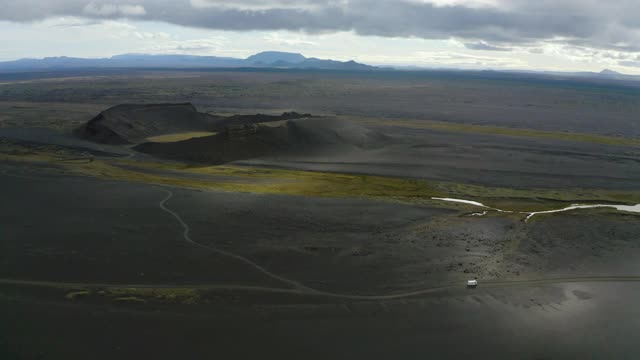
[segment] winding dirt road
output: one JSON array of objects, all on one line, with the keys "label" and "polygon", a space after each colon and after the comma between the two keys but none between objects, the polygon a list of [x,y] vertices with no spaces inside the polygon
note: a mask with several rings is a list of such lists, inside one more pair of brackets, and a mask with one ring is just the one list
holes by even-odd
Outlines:
[{"label": "winding dirt road", "polygon": [[173,197],[173,192],[167,189],[163,189],[168,195],[159,203],[159,207],[164,211],[173,216],[180,224],[184,228],[183,237],[185,241],[198,247],[235,259],[252,267],[267,276],[292,286],[297,289],[303,289],[313,291],[313,290],[296,281],[283,277],[271,272],[258,264],[244,257],[215,247],[202,244],[195,241],[190,237],[190,227],[177,213],[166,207],[166,203]]},{"label": "winding dirt road", "polygon": [[[347,300],[362,300],[371,301],[394,300],[420,296],[450,290],[464,290],[464,284],[457,283],[407,292],[383,295],[358,295],[334,293],[325,291],[284,288],[279,288],[255,286],[202,284],[198,285],[147,284],[119,284],[64,282],[38,281],[11,279],[0,279],[0,285],[11,285],[45,287],[72,288],[124,289],[128,288],[141,289],[192,289],[242,291],[260,293],[272,293],[326,297]],[[479,286],[491,288],[497,288],[517,286],[574,283],[623,282],[640,282],[640,276],[604,276],[602,277],[578,277],[539,279],[508,281],[482,281]]]},{"label": "winding dirt road", "polygon": [[[190,236],[190,228],[179,214],[166,207],[166,203],[173,197],[173,193],[167,189],[162,189],[168,194],[159,204],[160,208],[174,217],[184,229],[183,236],[188,243],[240,261],[250,266],[272,278],[293,286],[293,289],[285,289],[265,287],[239,286],[214,286],[219,289],[230,289],[269,292],[289,293],[303,295],[318,296],[356,300],[390,300],[411,297],[463,287],[460,283],[446,285],[393,294],[379,295],[369,295],[343,294],[320,290],[308,287],[297,281],[275,274],[254,262],[242,256],[194,241]],[[604,277],[576,277],[526,280],[514,281],[481,281],[481,285],[494,287],[505,286],[546,284],[576,282],[601,282],[605,281],[612,282],[629,281],[640,282],[640,276],[608,276]],[[207,288],[213,288],[210,286],[203,286]]]},{"label": "winding dirt road", "polygon": [[[188,243],[201,248],[239,261],[271,278],[292,287],[290,288],[282,288],[257,286],[204,284],[200,285],[144,284],[124,284],[88,283],[39,281],[12,279],[0,279],[0,285],[81,288],[85,287],[104,288],[178,288],[239,291],[266,293],[274,293],[325,297],[348,300],[364,300],[375,301],[401,299],[456,289],[461,290],[465,288],[464,283],[445,284],[440,286],[399,293],[374,295],[343,294],[311,288],[295,280],[276,274],[247,258],[240,255],[211,246],[199,243],[193,240],[190,235],[191,230],[188,224],[183,220],[179,214],[167,207],[167,203],[174,195],[172,191],[162,188],[166,195],[158,204],[161,210],[167,213],[177,220],[183,229],[183,239]],[[597,277],[591,276],[589,277],[575,277],[536,279],[509,281],[491,280],[480,281],[480,287],[498,287],[551,284],[585,282],[640,282],[640,276],[605,276]],[[22,175],[10,174],[5,170],[0,172],[1,175],[40,180]]]}]

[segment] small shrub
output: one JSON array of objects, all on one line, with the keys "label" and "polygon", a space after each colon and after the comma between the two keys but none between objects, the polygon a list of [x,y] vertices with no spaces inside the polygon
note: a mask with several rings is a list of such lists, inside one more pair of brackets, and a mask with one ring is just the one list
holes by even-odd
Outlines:
[{"label": "small shrub", "polygon": [[117,303],[122,303],[137,304],[141,304],[146,303],[146,300],[140,298],[134,297],[122,297],[120,298],[115,298],[113,301]]},{"label": "small shrub", "polygon": [[91,292],[87,290],[84,290],[80,291],[76,291],[68,293],[65,297],[67,300],[74,301],[78,300],[80,298],[88,296],[92,293]]}]

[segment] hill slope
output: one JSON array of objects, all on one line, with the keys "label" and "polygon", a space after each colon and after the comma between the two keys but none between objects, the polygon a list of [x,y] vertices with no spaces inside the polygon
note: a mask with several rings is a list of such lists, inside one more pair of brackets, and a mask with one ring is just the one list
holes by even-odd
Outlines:
[{"label": "hill slope", "polygon": [[116,145],[138,143],[145,141],[150,137],[186,132],[219,132],[228,127],[239,126],[247,124],[262,123],[310,117],[310,114],[301,114],[294,112],[286,112],[281,115],[266,115],[262,114],[250,115],[217,116],[199,112],[192,104],[188,103],[180,104],[129,104],[117,105],[102,112],[75,131],[76,135],[84,139],[99,143]]},{"label": "hill slope", "polygon": [[99,143],[112,144],[126,144],[138,142],[148,137],[153,136],[184,131],[209,131],[223,118],[198,112],[192,104],[188,103],[180,104],[156,104],[142,105],[128,104],[118,105],[103,111],[83,126],[76,130],[76,134],[82,138]]},{"label": "hill slope", "polygon": [[359,149],[377,148],[387,143],[389,139],[384,135],[347,121],[330,118],[308,118],[288,121],[285,126],[271,127],[260,125],[246,125],[227,128],[224,132],[213,136],[197,138],[171,143],[144,143],[135,147],[136,150],[163,158],[212,164],[219,164],[271,155],[304,154],[318,154],[330,152],[347,152]]}]

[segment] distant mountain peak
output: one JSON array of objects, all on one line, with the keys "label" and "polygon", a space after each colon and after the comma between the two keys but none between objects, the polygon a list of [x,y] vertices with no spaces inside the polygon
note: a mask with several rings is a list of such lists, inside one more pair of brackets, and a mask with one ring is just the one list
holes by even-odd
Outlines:
[{"label": "distant mountain peak", "polygon": [[603,75],[622,75],[624,74],[608,69],[604,69],[598,74]]},{"label": "distant mountain peak", "polygon": [[299,53],[295,53],[274,51],[265,51],[251,56],[246,59],[247,62],[252,63],[270,64],[279,62],[280,63],[284,62],[294,64],[304,62],[307,58],[303,55]]}]

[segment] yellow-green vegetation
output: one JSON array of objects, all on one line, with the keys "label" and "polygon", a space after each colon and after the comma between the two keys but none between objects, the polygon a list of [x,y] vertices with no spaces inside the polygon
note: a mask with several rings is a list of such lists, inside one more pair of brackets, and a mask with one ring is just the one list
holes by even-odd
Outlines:
[{"label": "yellow-green vegetation", "polygon": [[91,292],[87,290],[83,290],[79,291],[74,291],[69,293],[64,297],[68,300],[75,301],[79,299],[80,298],[85,297],[91,295]]},{"label": "yellow-green vegetation", "polygon": [[557,140],[586,142],[610,145],[621,145],[636,146],[640,145],[640,139],[609,136],[583,133],[565,132],[558,132],[518,128],[511,128],[485,125],[467,124],[461,124],[446,122],[427,120],[384,119],[356,117],[348,117],[348,119],[362,123],[411,128],[418,129],[427,129],[456,132],[463,132],[496,135],[537,138],[545,138]]},{"label": "yellow-green vegetation", "polygon": [[119,297],[126,296],[153,297],[191,297],[197,295],[197,290],[190,288],[109,288],[102,290],[108,296],[115,296]]},{"label": "yellow-green vegetation", "polygon": [[540,211],[566,207],[570,203],[605,203],[609,202],[619,204],[635,204],[640,203],[640,191],[625,191],[582,189],[519,189],[488,187],[467,184],[446,182],[435,182],[434,187],[447,193],[449,197],[479,201],[489,206],[502,209],[521,211]]},{"label": "yellow-green vegetation", "polygon": [[168,184],[228,191],[265,193],[327,197],[374,197],[379,198],[414,199],[440,195],[445,195],[431,187],[424,181],[389,177],[318,172],[235,166],[196,166],[176,163],[144,163],[127,160],[114,161],[111,166],[126,165],[127,169],[136,168],[141,171],[126,170],[128,175],[149,176],[145,169],[168,170],[178,171],[189,174],[209,175],[211,180],[194,180],[186,178],[171,178],[164,176],[158,176],[154,179]]},{"label": "yellow-green vegetation", "polygon": [[201,298],[197,289],[189,288],[109,288],[103,290],[103,296],[114,298],[114,301],[123,302],[127,301],[132,302],[138,300],[130,300],[133,299],[138,299],[143,301],[150,300],[158,302],[178,303],[183,304],[195,304],[199,302]]},{"label": "yellow-green vegetation", "polygon": [[[576,189],[567,190],[557,189],[517,189],[490,187],[457,183],[365,175],[359,175],[235,166],[198,166],[176,163],[144,163],[121,159],[120,163],[139,168],[142,173],[145,169],[168,170],[180,171],[185,173],[211,175],[213,180],[209,181],[182,179],[185,186],[192,186],[218,190],[312,196],[323,197],[362,197],[418,203],[423,202],[432,202],[431,197],[453,197],[479,201],[493,207],[523,211],[538,211],[564,207],[571,202],[609,202],[635,204],[640,202],[640,191],[619,191]],[[442,204],[447,206],[460,207],[469,207],[463,204]],[[214,180],[216,176],[225,177],[220,182]],[[228,179],[236,177],[236,182]]]},{"label": "yellow-green vegetation", "polygon": [[116,298],[113,300],[114,302],[123,303],[129,303],[142,304],[146,303],[146,300],[140,298],[134,297],[122,297],[120,298]]},{"label": "yellow-green vegetation", "polygon": [[215,132],[185,132],[183,133],[178,133],[162,135],[147,138],[148,141],[161,143],[181,141],[193,138],[204,137],[218,134]]},{"label": "yellow-green vegetation", "polygon": [[491,187],[445,182],[367,175],[361,175],[225,165],[219,166],[200,166],[175,162],[147,162],[124,159],[99,159],[85,163],[60,162],[60,153],[39,149],[15,153],[0,151],[0,158],[15,161],[55,162],[61,171],[82,175],[117,180],[208,190],[324,197],[354,197],[413,203],[435,203],[443,207],[474,210],[472,205],[446,203],[432,200],[431,197],[451,197],[479,201],[490,206],[508,210],[523,211],[533,211],[548,210],[566,207],[568,203],[613,202],[620,204],[640,204],[640,191],[623,191],[576,189],[561,190],[539,189],[516,189]]},{"label": "yellow-green vegetation", "polygon": [[193,305],[207,302],[205,297],[200,293],[207,288],[169,287],[142,287],[138,288],[109,286],[104,287],[101,285],[95,286],[87,285],[87,289],[73,287],[51,283],[39,285],[52,288],[58,288],[66,294],[64,298],[70,301],[76,301],[91,296],[92,299],[97,300],[110,301],[115,303],[140,304],[172,304]]}]

